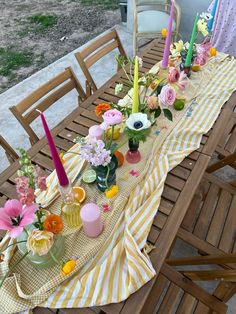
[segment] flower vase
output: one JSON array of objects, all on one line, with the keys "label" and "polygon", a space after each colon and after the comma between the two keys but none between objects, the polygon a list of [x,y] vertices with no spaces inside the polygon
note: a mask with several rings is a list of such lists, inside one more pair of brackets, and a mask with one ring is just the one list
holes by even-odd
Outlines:
[{"label": "flower vase", "polygon": [[190,77],[191,75],[192,64],[193,64],[195,57],[196,59],[196,54],[194,50],[193,53],[191,61],[191,65],[187,67],[185,65],[186,60],[187,56],[187,52],[186,51],[182,51],[180,54],[181,54],[182,62],[180,64],[180,71],[184,71],[184,73],[188,76],[186,77]]},{"label": "flower vase", "polygon": [[[64,254],[65,245],[65,241],[64,237],[60,234],[56,235],[54,235],[54,241],[53,245],[48,253],[44,255],[40,256],[37,254],[34,255],[30,252],[26,257],[26,258],[33,267],[40,269],[44,269],[49,268],[54,266],[60,262]],[[27,249],[26,242],[22,242],[17,244],[17,246],[21,254],[23,255],[28,251]],[[18,241],[22,241],[27,240],[27,236],[24,232],[18,237]]]},{"label": "flower vase", "polygon": [[110,163],[106,166],[98,166],[96,167],[92,166],[92,169],[94,169],[96,173],[97,176],[96,179],[98,189],[103,192],[108,188],[116,184],[116,170],[118,166],[118,161],[116,157],[116,156],[113,155],[113,156]]},{"label": "flower vase", "polygon": [[141,159],[141,155],[138,149],[139,147],[139,142],[135,142],[131,139],[129,139],[128,146],[129,144],[129,149],[126,154],[125,157],[127,162],[130,163],[138,163]]}]

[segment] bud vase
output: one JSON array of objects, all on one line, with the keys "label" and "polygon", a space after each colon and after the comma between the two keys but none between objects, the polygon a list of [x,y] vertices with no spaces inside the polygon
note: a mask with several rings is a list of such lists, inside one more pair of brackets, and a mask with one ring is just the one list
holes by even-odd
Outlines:
[{"label": "bud vase", "polygon": [[[58,235],[54,235],[54,242],[50,250],[47,254],[40,256],[37,254],[34,255],[30,252],[26,257],[26,258],[32,266],[36,268],[41,269],[49,268],[54,266],[60,262],[64,254],[65,242],[63,235],[59,234]],[[23,243],[18,243],[17,246],[21,254],[23,255],[28,251],[26,246],[26,242],[21,242]],[[23,233],[18,237],[18,241],[22,241],[27,240],[27,236],[25,232],[21,232]]]},{"label": "bud vase", "polygon": [[130,163],[138,163],[141,159],[141,155],[138,149],[139,147],[139,142],[135,142],[131,139],[129,139],[128,146],[129,146],[129,150],[127,152],[125,157],[127,162]]},{"label": "bud vase", "polygon": [[116,157],[116,156],[113,155],[110,163],[106,166],[98,166],[96,167],[92,166],[92,169],[94,169],[96,173],[97,176],[96,179],[98,189],[103,192],[108,188],[116,184],[116,170],[118,166],[118,161]]}]

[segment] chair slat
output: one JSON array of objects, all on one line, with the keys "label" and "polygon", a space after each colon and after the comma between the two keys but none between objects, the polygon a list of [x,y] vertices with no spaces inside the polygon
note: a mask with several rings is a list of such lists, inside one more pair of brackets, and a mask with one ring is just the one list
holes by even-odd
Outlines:
[{"label": "chair slat", "polygon": [[107,45],[103,48],[99,50],[99,51],[95,53],[85,61],[85,63],[88,68],[90,67],[100,59],[113,50],[119,47],[118,43],[115,41]]}]

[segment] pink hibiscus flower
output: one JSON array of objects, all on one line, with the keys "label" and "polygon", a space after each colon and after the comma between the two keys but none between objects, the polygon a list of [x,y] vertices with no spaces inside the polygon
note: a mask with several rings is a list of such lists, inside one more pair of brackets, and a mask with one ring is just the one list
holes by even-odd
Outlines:
[{"label": "pink hibiscus flower", "polygon": [[14,199],[12,200],[8,200],[5,204],[4,208],[0,208],[0,229],[4,230],[9,231],[9,233],[10,237],[15,238],[22,232],[24,227],[33,222],[35,217],[34,215],[36,211],[38,208],[36,204],[33,204],[29,206],[24,206],[24,208],[18,200]]}]

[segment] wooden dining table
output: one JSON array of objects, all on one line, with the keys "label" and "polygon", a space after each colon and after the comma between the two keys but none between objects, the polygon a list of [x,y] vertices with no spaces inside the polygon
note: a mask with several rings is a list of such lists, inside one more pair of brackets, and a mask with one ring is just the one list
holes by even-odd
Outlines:
[{"label": "wooden dining table", "polygon": [[[151,228],[147,241],[155,247],[150,254],[150,257],[154,268],[158,274],[174,242],[177,233],[194,195],[220,139],[223,133],[224,127],[227,123],[233,111],[236,100],[236,96],[234,93],[229,100],[223,106],[220,114],[210,131],[202,137],[200,147],[189,155],[176,167],[170,171],[165,182],[164,190],[162,195],[161,202]],[[62,121],[59,125],[54,128],[52,132],[57,148],[61,151],[66,151],[74,145],[73,139],[79,136],[86,136],[90,126],[100,123],[101,119],[96,116],[94,110],[97,104],[102,103],[116,103],[126,95],[124,94],[115,95],[115,87],[117,83],[127,84],[127,80],[125,74],[121,70],[116,74]],[[96,313],[101,312],[109,314],[113,314],[124,313],[128,314],[145,313],[151,313],[155,307],[155,296],[161,292],[161,285],[158,284],[157,275],[155,277],[125,301],[115,304],[111,304],[95,308],[75,309],[48,309],[39,307],[34,309],[34,313],[48,314],[53,313],[67,314],[82,313]],[[16,173],[20,166],[18,160],[3,172],[0,177],[0,207],[4,204],[7,199],[17,197],[16,193],[15,184]],[[50,152],[46,139],[44,137],[28,150],[33,162],[49,173],[54,170]],[[143,65],[140,71],[144,73],[151,69],[154,65],[162,59],[164,44],[163,39],[156,39],[149,44],[142,54]]]}]

